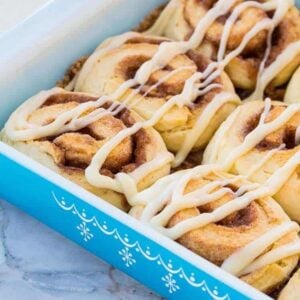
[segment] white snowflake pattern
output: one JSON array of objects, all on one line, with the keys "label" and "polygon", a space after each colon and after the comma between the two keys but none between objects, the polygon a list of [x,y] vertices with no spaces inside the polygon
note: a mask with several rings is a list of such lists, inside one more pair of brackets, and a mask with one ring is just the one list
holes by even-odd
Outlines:
[{"label": "white snowflake pattern", "polygon": [[85,222],[82,222],[81,224],[76,227],[79,231],[81,236],[83,237],[85,242],[86,242],[92,239],[94,236],[91,232],[91,231],[88,226],[87,226]]},{"label": "white snowflake pattern", "polygon": [[180,288],[177,284],[176,280],[174,279],[172,274],[170,272],[169,274],[161,278],[165,283],[165,285],[168,289],[170,294],[171,294],[179,290]]},{"label": "white snowflake pattern", "polygon": [[121,250],[118,252],[119,254],[122,258],[122,259],[125,263],[126,267],[129,267],[136,263],[136,261],[133,256],[131,252],[130,253],[129,248],[125,247],[125,248]]},{"label": "white snowflake pattern", "polygon": [[214,299],[230,300],[230,295],[225,293],[223,297],[215,286],[212,290],[203,279],[199,282],[196,281],[195,274],[192,273],[190,276],[187,276],[185,270],[181,267],[175,270],[171,261],[166,262],[158,255],[153,256],[148,246],[146,249],[142,247],[138,241],[133,242],[129,242],[129,238],[126,234],[124,238],[119,234],[118,229],[110,227],[105,221],[99,222],[95,216],[88,219],[85,210],[78,210],[75,204],[76,203],[68,204],[64,197],[57,197],[53,191],[52,194],[53,198],[60,208],[67,212],[69,212],[79,217],[82,222],[76,227],[80,234],[86,242],[94,238],[94,235],[88,226],[90,222],[91,228],[97,228],[104,234],[112,237],[121,242],[123,249],[118,252],[128,268],[138,262],[136,260],[130,251],[139,253],[146,259],[152,262],[156,262],[159,266],[163,267],[166,275],[160,278],[161,282],[168,290],[171,295],[186,286],[180,287],[173,274],[178,274],[178,278],[185,280],[183,284],[188,284],[195,288],[201,288],[202,292],[208,295]]}]

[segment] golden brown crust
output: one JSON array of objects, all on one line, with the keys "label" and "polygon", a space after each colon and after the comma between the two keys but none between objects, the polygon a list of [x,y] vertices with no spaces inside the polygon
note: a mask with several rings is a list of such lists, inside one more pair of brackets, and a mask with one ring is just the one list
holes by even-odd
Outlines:
[{"label": "golden brown crust", "polygon": [[[249,175],[251,180],[255,182],[262,183],[266,182],[270,176],[286,163],[292,157],[299,151],[300,146],[295,144],[295,133],[297,128],[300,124],[300,113],[297,112],[277,130],[269,134],[253,148],[242,156],[237,158],[230,171],[236,174]],[[230,135],[226,133],[219,137],[223,146],[218,148],[214,163],[219,163],[225,160],[226,158],[234,149],[242,144],[247,134],[255,129],[258,124],[261,115],[264,109],[264,102],[260,101],[254,101],[243,104],[240,108],[239,114],[235,117],[234,125],[227,129]],[[300,195],[299,172],[299,168],[297,168],[289,179],[276,194],[274,197],[292,219],[300,222],[300,204],[299,199]],[[266,118],[266,123],[270,122],[280,115],[287,107],[287,104],[273,101],[271,110]],[[210,143],[206,150],[204,162],[219,142],[214,138]],[[277,151],[266,162],[264,160],[271,150],[278,149],[285,144],[284,148]],[[248,174],[252,167],[257,165],[261,160],[263,163],[253,174]]]},{"label": "golden brown crust", "polygon": [[[242,54],[232,60],[231,62],[225,69],[233,82],[241,98],[246,98],[255,87],[260,63],[266,46],[267,32],[263,30],[253,38],[248,44]],[[300,39],[300,14],[298,8],[292,7],[283,20],[276,29],[273,35],[273,43],[269,58],[266,65],[270,65],[276,58],[288,45]],[[256,8],[249,8],[243,12],[235,26],[234,26],[228,41],[228,50],[235,49],[240,43],[244,35],[258,22],[264,19],[267,15],[263,10]],[[214,5],[216,1],[208,1],[186,0],[181,0],[182,12],[186,25],[190,29],[184,28],[189,32],[185,34],[185,39],[191,35],[199,19],[204,13]],[[265,97],[270,97],[277,100],[283,100],[286,90],[286,85],[295,70],[300,63],[300,55],[298,55],[295,60],[284,69],[269,85],[266,89]],[[216,55],[214,48],[218,47],[224,24],[229,14],[218,18],[216,22],[209,28],[202,46],[198,49],[204,54],[214,59]],[[166,5],[161,5],[148,14],[144,19],[139,26],[135,28],[135,31],[142,32],[150,28],[159,16]],[[71,81],[82,66],[87,57],[82,57],[72,65],[66,73],[64,79],[58,82],[58,86],[65,87]],[[236,5],[243,1],[239,0]],[[180,21],[176,26],[180,26]]]},{"label": "golden brown crust", "polygon": [[[194,252],[216,264],[220,265],[233,253],[250,242],[256,239],[273,227],[283,222],[288,219],[282,209],[277,205],[273,199],[269,198],[265,199],[260,199],[251,203],[248,207],[229,216],[220,222],[213,224],[191,231],[180,238],[178,242]],[[298,260],[297,256],[285,259],[279,262],[242,277],[241,279],[261,290],[267,293],[271,292],[282,282],[287,278],[294,268]],[[227,202],[233,200],[233,194],[228,192],[225,196],[210,204],[191,209],[184,210],[176,214],[170,221],[168,226],[172,227],[180,222],[213,210]],[[190,181],[186,188],[185,193],[191,192],[208,182],[219,179],[219,174],[211,174],[205,178]],[[273,248],[298,240],[296,232],[286,236],[274,244]],[[228,186],[234,193],[244,182],[240,181],[234,184]],[[273,278],[272,272],[278,276]]]},{"label": "golden brown crust", "polygon": [[[218,265],[234,252],[286,218],[274,204],[272,199],[260,199],[250,205],[245,209],[229,216],[222,221],[190,232],[181,237],[178,242],[205,258]],[[128,110],[124,110],[116,117],[106,116],[78,132],[69,132],[58,136],[31,142],[43,149],[50,156],[63,174],[86,188],[90,189],[83,180],[85,168],[90,164],[93,157],[106,140],[112,137],[125,128],[134,124],[137,118]],[[113,178],[116,173],[121,172],[130,173],[148,160],[148,149],[153,146],[153,136],[143,129],[131,137],[127,138],[111,152],[99,173]],[[267,32],[263,31],[250,41],[243,53],[232,61],[226,70],[238,88],[253,90],[258,69],[266,43]],[[292,257],[241,278],[259,289],[274,296],[290,274],[298,258]],[[97,97],[80,94],[64,94],[50,96],[43,106],[29,117],[31,121],[49,125],[54,119],[57,111],[65,111],[87,101],[95,101]],[[266,65],[275,61],[278,55],[292,42],[300,39],[299,11],[293,8],[276,30],[271,53]],[[259,151],[275,149],[285,142],[287,150],[295,147],[294,139],[296,128],[300,122],[299,115],[290,121],[285,127],[269,135],[255,149]],[[266,17],[266,13],[258,9],[251,8],[244,12],[240,19],[244,21],[244,25],[234,27],[228,43],[228,49],[233,50],[239,45],[244,35],[259,21]],[[230,192],[225,197],[211,204],[178,212],[167,225],[171,227],[182,221],[213,210],[234,198]],[[153,98],[167,98],[182,92],[185,76],[162,84],[148,94]],[[150,57],[138,55],[123,60],[119,71],[125,80],[132,79],[139,67]],[[283,99],[286,88],[285,84],[292,72],[289,72],[267,87],[266,95],[275,99]],[[222,16],[210,27],[204,41],[210,43],[215,47],[219,45],[226,16]],[[187,112],[187,119],[194,119],[193,115],[202,110],[222,89],[218,88],[197,99]],[[181,62],[193,65],[198,71],[203,71],[210,61],[199,52],[191,50]],[[200,0],[182,0],[193,5],[184,7],[184,15],[189,28],[184,38],[190,37],[198,17],[192,14]],[[61,87],[66,87],[81,69],[88,57],[84,56],[72,64],[61,81],[56,84]],[[145,31],[153,25],[166,5],[162,5],[151,12],[135,30],[139,32]],[[299,271],[292,278],[289,284],[281,294],[279,299],[293,299],[295,289],[298,297]],[[177,69],[178,65],[171,62],[165,69],[152,75],[144,90],[140,94],[144,93],[148,87],[154,84],[167,72]],[[200,165],[203,154],[199,151],[190,155],[180,169],[185,169]],[[127,41],[126,45],[150,44],[158,45],[163,41],[150,38],[135,38]],[[203,181],[195,180],[190,182],[185,192],[190,192],[203,185],[205,181],[216,180],[218,176],[212,174]],[[244,135],[250,132],[257,124],[260,113],[251,116],[243,130]],[[272,109],[265,122],[273,121],[285,108],[277,106]],[[273,246],[273,248],[297,239],[296,234],[289,234]],[[116,192],[121,208],[127,211],[129,207],[125,197]],[[216,0],[203,0],[201,3],[206,10],[212,7]],[[238,185],[227,186],[234,192],[238,189]],[[162,132],[163,136],[169,134],[174,128]],[[222,83],[222,78],[217,78],[213,83]],[[240,83],[240,77],[244,77],[244,82]],[[297,288],[290,289],[296,282]],[[103,198],[108,191],[102,191]],[[300,64],[299,56],[295,65]],[[212,51],[211,58],[217,51]]]},{"label": "golden brown crust", "polygon": [[299,90],[300,82],[300,65],[294,73],[286,88],[286,92],[284,98],[284,102],[288,104],[299,103],[300,95],[300,88]]},{"label": "golden brown crust", "polygon": [[[123,109],[117,116],[107,115],[77,132],[70,132],[62,134],[56,137],[48,137],[49,147],[55,149],[55,160],[57,164],[65,169],[72,168],[84,169],[90,164],[93,157],[106,141],[111,138],[124,129],[133,125],[137,120],[135,115],[127,109]],[[132,136],[125,139],[113,150],[107,158],[101,171],[112,176],[116,173],[130,170],[131,172],[137,167],[147,161],[147,145],[153,143],[153,139],[147,130],[142,129]],[[42,120],[43,124],[48,124],[52,122],[59,112],[68,110],[72,107],[76,107],[78,104],[97,100],[98,97],[75,93],[59,93],[49,97],[43,106],[39,109],[35,111],[29,116],[29,120],[34,123],[38,122]],[[106,103],[103,108],[107,108],[112,103]]]},{"label": "golden brown crust", "polygon": [[[234,50],[239,46],[246,33],[258,22],[267,17],[267,14],[263,10],[256,8],[247,8],[240,16],[237,23],[233,26],[228,42],[228,50]],[[183,0],[183,4],[184,10],[183,14],[186,21],[189,25],[192,32],[202,16],[203,17],[212,7],[216,1],[210,1],[209,5],[207,1],[189,0]],[[235,7],[243,1],[237,1],[228,14],[220,17],[216,20],[208,30],[206,34],[206,40],[210,42],[215,46],[219,46],[223,31],[225,22]],[[258,50],[263,50],[266,44],[265,43],[267,36],[267,31],[262,31],[250,41],[243,52],[243,53],[248,55]]]},{"label": "golden brown crust", "polygon": [[[142,120],[136,113],[125,108],[121,108],[117,115],[107,114],[105,115],[80,130],[61,133],[57,135],[44,137],[38,140],[22,142],[13,142],[6,136],[5,141],[21,151],[25,153],[88,190],[126,211],[130,209],[124,195],[108,189],[95,187],[88,183],[85,177],[85,169],[90,165],[95,154],[113,137],[120,132]],[[99,172],[104,175],[114,178],[117,173],[121,172],[130,173],[143,164],[156,158],[158,154],[166,154],[167,150],[159,134],[152,128],[141,129],[136,133],[127,137],[110,152]],[[35,125],[42,126],[50,124],[61,114],[75,108],[79,105],[89,102],[94,102],[100,98],[89,94],[67,92],[62,90],[48,97],[42,106],[31,113],[28,117],[28,122]],[[170,163],[166,164],[142,178],[137,184],[138,190],[142,190],[150,185],[159,178],[166,175],[170,172]],[[109,108],[112,103],[107,101],[102,107],[104,110]],[[81,117],[85,114],[93,111],[91,110],[83,113]]]},{"label": "golden brown crust", "polygon": [[185,170],[193,168],[202,164],[203,154],[203,150],[201,150],[199,151],[193,152],[189,154],[187,158],[185,160],[179,167],[172,169],[172,172],[176,172],[181,170]]},{"label": "golden brown crust", "polygon": [[299,41],[300,37],[300,11],[296,7],[292,7],[288,12],[285,17],[280,23],[276,29],[273,36],[272,45],[272,50],[268,59],[267,64],[268,65],[275,61],[279,54],[289,45],[294,42]]},{"label": "golden brown crust", "polygon": [[[295,114],[284,126],[268,135],[256,146],[256,148],[263,151],[266,150],[278,149],[281,145],[285,144],[285,150],[296,148],[295,139],[296,130],[300,123],[300,114]],[[250,133],[257,126],[262,113],[263,109],[248,116],[245,120],[245,126],[243,130],[244,136]],[[288,106],[285,104],[278,105],[278,102],[276,106],[275,104],[270,110],[265,120],[266,124],[273,121],[279,117],[283,113]]]},{"label": "golden brown crust", "polygon": [[[144,36],[140,36],[132,39],[119,47],[102,54],[100,59],[90,69],[83,82],[83,80],[76,86],[77,90],[90,93],[108,95],[114,92],[121,84],[134,77],[137,71],[144,62],[152,58],[158,48],[160,43],[167,41],[163,38]],[[133,90],[130,90],[117,101],[126,100],[129,106],[145,119],[151,118],[155,112],[173,96],[181,93],[187,79],[191,77],[196,71],[202,71],[209,65],[210,60],[198,52],[190,50],[187,54],[179,55],[172,59],[165,67],[154,72],[140,91],[138,95],[132,96]],[[216,95],[222,92],[229,92],[236,101],[229,101],[220,108],[210,123],[206,131],[199,138],[193,150],[196,151],[203,149],[214,132],[220,124],[237,105],[238,101],[234,91],[233,85],[225,73],[224,73],[211,82],[220,85],[220,87],[215,87],[203,95],[199,96],[191,105],[184,105],[181,107],[174,105],[157,123],[155,127],[161,134],[170,151],[176,152],[180,149],[185,137],[193,127],[196,121],[203,111],[212,101]],[[177,69],[177,72],[170,74]]]},{"label": "golden brown crust", "polygon": [[[243,96],[247,90],[249,92],[255,88],[259,66],[264,55],[267,44],[268,33],[267,30],[263,30],[253,37],[246,46],[242,53],[228,64],[225,69],[237,89],[241,90],[240,96]],[[176,13],[169,21],[165,31],[165,35],[170,38],[177,40],[186,40],[191,36],[199,20],[204,17],[209,10],[215,5],[216,1],[214,0],[201,1],[197,0],[179,0]],[[291,8],[275,30],[273,35],[272,46],[269,57],[266,64],[268,66],[292,43],[300,40],[300,18],[299,11],[295,6]],[[261,8],[248,7],[240,16],[232,28],[229,38],[227,47],[227,51],[231,51],[239,46],[245,34],[259,22],[268,17],[272,17],[272,12],[266,12]],[[206,34],[203,42],[199,49],[202,53],[215,60],[220,42],[225,22],[228,18],[235,7],[245,0],[238,0],[231,9],[229,13],[220,17],[211,25]],[[271,95],[282,101],[285,89],[285,84],[289,81],[292,74],[300,63],[300,54],[291,63],[286,66],[282,72],[276,76],[269,86],[267,96]]]},{"label": "golden brown crust", "polygon": [[[297,300],[299,299],[300,291],[300,269],[299,269],[292,275],[287,284],[280,293],[278,299],[279,300]],[[275,297],[277,298],[275,294]]]},{"label": "golden brown crust", "polygon": [[[252,202],[248,207],[229,216],[220,222],[215,224],[211,224],[199,229],[190,232],[181,237],[178,241],[201,256],[206,257],[215,264],[219,265],[237,249],[245,245],[265,232],[271,227],[277,224],[281,221],[288,219],[282,211],[278,216],[278,207],[273,208],[268,202],[273,201],[269,198]],[[241,180],[236,183],[225,186],[232,191],[228,191],[226,195],[214,202],[195,208],[187,209],[176,214],[170,221],[168,225],[170,228],[179,223],[185,220],[205,213],[214,211],[217,208],[234,199],[234,194],[245,181]],[[188,184],[185,190],[185,194],[195,191],[211,181],[215,181],[219,179],[221,175],[213,173],[203,178],[191,180]],[[238,235],[237,240],[231,237]]]},{"label": "golden brown crust", "polygon": [[[289,220],[289,218],[278,204],[270,197],[265,197],[254,201],[244,209],[236,212],[228,216],[220,222],[209,224],[190,231],[181,236],[177,241],[185,247],[208,260],[219,266],[229,257],[234,253],[260,237],[271,229]],[[283,284],[293,271],[298,261],[298,255],[294,255],[242,276],[241,279],[260,290],[267,293],[274,291],[279,285]],[[234,194],[241,186],[248,185],[250,181],[240,178],[236,180],[225,186],[228,190],[225,194],[214,201],[198,207],[189,208],[181,210],[173,215],[167,224],[167,228],[171,228],[186,220],[211,212],[236,198]],[[213,172],[200,178],[198,177],[189,180],[183,193],[185,195],[195,191],[209,183],[221,180],[233,179],[235,176],[222,172]],[[264,253],[281,246],[297,241],[299,239],[296,231],[295,231],[284,236],[267,249]],[[138,218],[140,217],[144,207],[138,206],[132,209],[131,214]],[[212,190],[211,193],[217,192],[222,185]]]}]

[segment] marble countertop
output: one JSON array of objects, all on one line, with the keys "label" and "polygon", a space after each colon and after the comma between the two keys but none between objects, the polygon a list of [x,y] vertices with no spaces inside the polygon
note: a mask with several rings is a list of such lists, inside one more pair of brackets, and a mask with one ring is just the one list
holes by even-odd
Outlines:
[{"label": "marble countertop", "polygon": [[0,201],[0,299],[11,300],[55,300],[59,299],[68,300],[112,300],[119,299],[136,300],[140,299],[147,300],[159,298],[129,277],[100,260],[32,218],[4,201]]},{"label": "marble countertop", "polygon": [[[11,300],[54,300],[58,299],[69,300],[105,300],[126,299],[130,300],[140,299],[147,300],[160,298],[124,274],[98,259],[78,246],[74,244],[6,202],[0,200],[0,299]],[[0,32],[10,28],[17,22],[32,13],[35,9],[44,4],[48,0],[0,0]]]}]

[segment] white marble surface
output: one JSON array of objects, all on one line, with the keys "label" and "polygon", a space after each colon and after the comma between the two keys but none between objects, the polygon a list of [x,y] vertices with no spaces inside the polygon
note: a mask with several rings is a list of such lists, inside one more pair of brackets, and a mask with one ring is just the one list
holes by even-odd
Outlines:
[{"label": "white marble surface", "polygon": [[0,205],[0,299],[11,300],[54,300],[58,299],[69,300],[102,300],[129,299],[136,300],[140,299],[147,300],[159,298],[124,274],[108,265],[79,247],[9,204],[1,200]]},{"label": "white marble surface", "polygon": [[[141,299],[160,299],[151,292],[127,276],[103,262],[79,247],[54,232],[4,201],[0,201],[0,299],[11,300],[54,300],[58,299],[69,300],[105,300],[126,299],[130,300]],[[0,32],[10,28],[18,21],[24,18],[40,5],[44,4],[47,0],[0,0]]]}]

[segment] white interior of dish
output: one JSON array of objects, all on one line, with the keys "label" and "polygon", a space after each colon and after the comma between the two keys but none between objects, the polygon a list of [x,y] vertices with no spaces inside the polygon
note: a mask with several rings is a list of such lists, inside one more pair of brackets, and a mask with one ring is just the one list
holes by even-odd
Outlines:
[{"label": "white interior of dish", "polygon": [[[70,0],[54,0],[48,5],[42,8],[38,13],[0,37],[0,89],[1,93],[0,102],[0,128],[2,127],[12,111],[16,109],[20,103],[32,95],[43,89],[51,88],[63,75],[67,67],[80,56],[91,52],[102,40],[109,36],[123,32],[132,28],[152,9],[165,1],[161,0],[142,1],[138,0],[82,0],[78,1]],[[248,285],[169,239],[156,232],[149,227],[143,226],[136,220],[96,197],[88,192],[6,145],[0,142],[0,152],[35,173],[62,187],[100,210],[144,235],[196,266],[250,297],[254,299],[269,299],[269,298]]]}]

